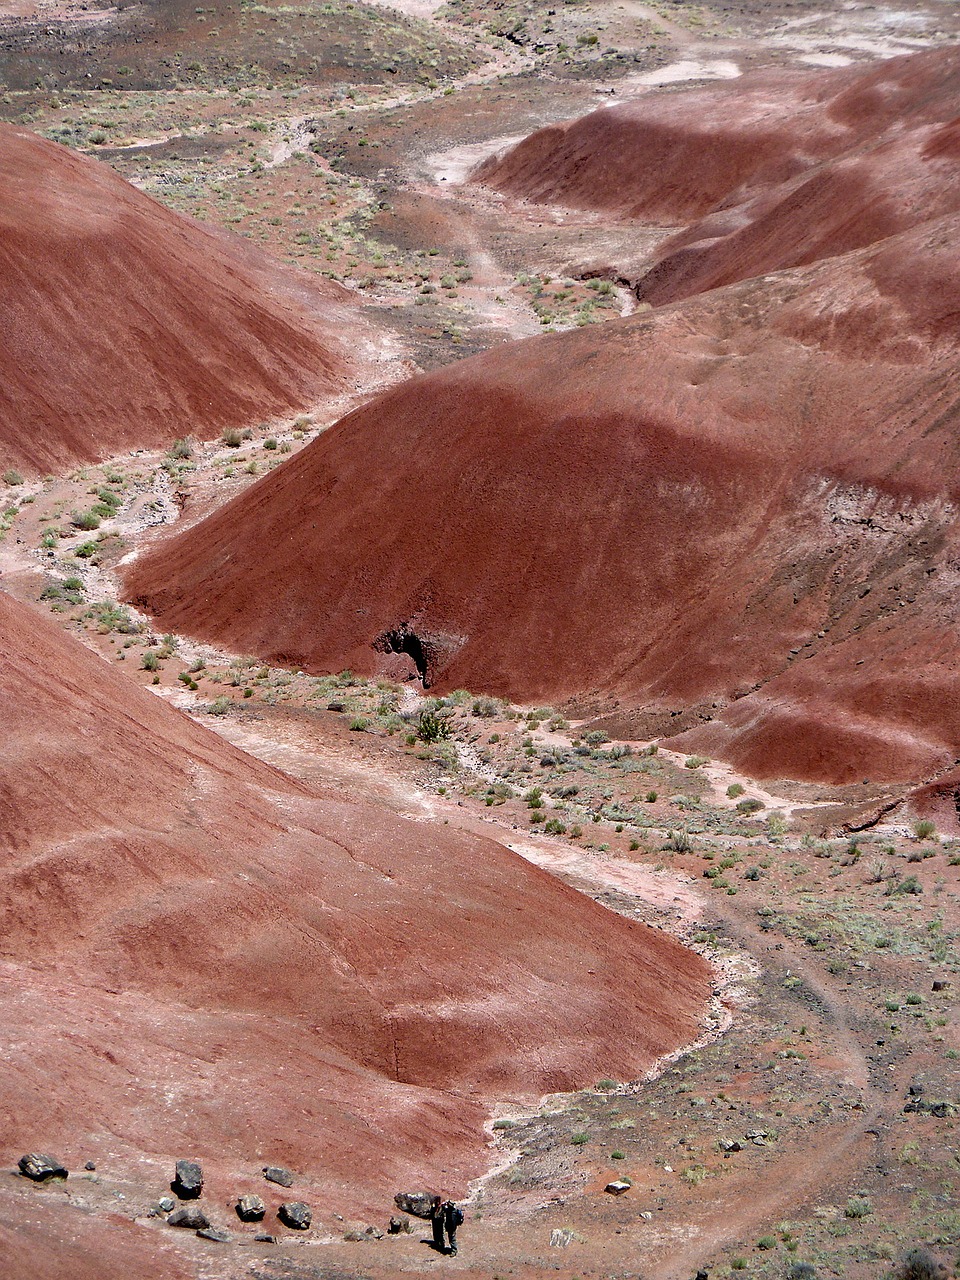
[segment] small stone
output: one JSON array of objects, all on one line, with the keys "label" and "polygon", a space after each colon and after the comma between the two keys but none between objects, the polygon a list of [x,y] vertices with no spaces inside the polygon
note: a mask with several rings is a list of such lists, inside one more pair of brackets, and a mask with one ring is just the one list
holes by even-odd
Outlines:
[{"label": "small stone", "polygon": [[718,1144],[722,1152],[729,1153],[736,1153],[743,1150],[742,1144],[737,1141],[728,1139],[721,1139]]},{"label": "small stone", "polygon": [[248,1194],[239,1197],[236,1206],[236,1212],[238,1217],[245,1222],[261,1221],[265,1217],[266,1205],[260,1196],[253,1194]]},{"label": "small stone", "polygon": [[277,1238],[271,1234],[262,1232],[256,1234],[254,1237],[254,1241],[260,1243],[277,1244]]},{"label": "small stone", "polygon": [[373,1225],[368,1225],[363,1232],[365,1236],[372,1239],[382,1239],[384,1235],[384,1231]]},{"label": "small stone", "polygon": [[18,1162],[18,1168],[21,1175],[38,1182],[58,1178],[65,1178],[69,1176],[66,1167],[57,1159],[47,1154],[29,1153],[22,1156]]},{"label": "small stone", "polygon": [[951,982],[948,980],[934,980],[932,984],[932,990],[935,992],[941,992],[950,990],[951,986]]},{"label": "small stone", "polygon": [[89,1172],[96,1171],[96,1166],[95,1162],[91,1161],[87,1161],[84,1166],[84,1169]]},{"label": "small stone", "polygon": [[431,1217],[434,1201],[434,1195],[424,1191],[397,1193],[394,1198],[395,1206],[404,1213],[410,1214],[418,1218],[427,1219]]},{"label": "small stone", "polygon": [[166,1196],[160,1199],[157,1206],[158,1210],[164,1213],[170,1213],[175,1207],[176,1203],[172,1197]]},{"label": "small stone", "polygon": [[203,1184],[203,1178],[201,1166],[197,1162],[185,1159],[176,1161],[175,1177],[170,1187],[180,1199],[195,1199],[201,1195]]},{"label": "small stone", "polygon": [[745,1135],[747,1139],[752,1141],[758,1139],[756,1138],[764,1139],[768,1137],[768,1132],[761,1129],[755,1129],[748,1131]]},{"label": "small stone", "polygon": [[361,1242],[366,1238],[360,1231],[350,1231],[345,1233],[343,1237],[344,1241],[349,1242]]},{"label": "small stone", "polygon": [[266,1180],[284,1187],[289,1187],[293,1185],[294,1180],[294,1176],[292,1172],[282,1167],[268,1166],[263,1168],[262,1172]]},{"label": "small stone", "polygon": [[312,1213],[309,1207],[301,1202],[285,1202],[279,1206],[278,1216],[283,1223],[294,1230],[306,1230],[310,1227],[312,1220]]},{"label": "small stone", "polygon": [[607,1184],[603,1190],[612,1195],[619,1196],[630,1190],[632,1184],[622,1180],[616,1180]]},{"label": "small stone", "polygon": [[652,1220],[653,1216],[652,1212],[648,1211],[640,1211],[639,1217],[643,1220],[648,1221]]},{"label": "small stone", "polygon": [[551,1231],[550,1244],[552,1247],[563,1248],[569,1246],[572,1241],[576,1238],[574,1232],[568,1228],[556,1228]]},{"label": "small stone", "polygon": [[411,1233],[411,1224],[409,1218],[405,1216],[395,1216],[390,1217],[389,1227],[388,1229],[390,1234]]},{"label": "small stone", "polygon": [[198,1230],[196,1234],[201,1238],[221,1243],[225,1243],[230,1242],[232,1238],[229,1232],[219,1228],[213,1227],[209,1227]]},{"label": "small stone", "polygon": [[334,712],[343,712],[345,708],[343,703],[339,701],[332,701],[327,704],[327,710]]},{"label": "small stone", "polygon": [[202,1209],[197,1205],[188,1205],[180,1208],[171,1213],[167,1219],[167,1224],[174,1227],[189,1229],[196,1231],[208,1228],[210,1224]]}]

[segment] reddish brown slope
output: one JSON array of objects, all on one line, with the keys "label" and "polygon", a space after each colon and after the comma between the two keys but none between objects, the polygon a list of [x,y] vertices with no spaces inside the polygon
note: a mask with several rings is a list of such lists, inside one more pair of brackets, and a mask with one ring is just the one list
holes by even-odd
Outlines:
[{"label": "reddish brown slope", "polygon": [[307,791],[139,689],[32,611],[0,595],[0,1016],[8,1035],[3,1064],[1,1167],[27,1149],[53,1149],[72,1165],[89,1157],[162,1190],[172,1157],[194,1152],[207,1156],[214,1193],[224,1199],[269,1160],[292,1164],[305,1177],[303,1192],[342,1212],[389,1203],[387,1192],[408,1180],[446,1181],[459,1189],[484,1166],[482,1122],[488,1101],[636,1075],[663,1052],[693,1037],[709,984],[706,964],[670,939],[605,911],[492,842],[397,818],[385,810]]},{"label": "reddish brown slope", "polygon": [[952,218],[820,266],[743,284],[600,328],[520,343],[405,384],[351,415],[302,454],[207,520],[162,544],[131,567],[128,590],[168,626],[317,669],[376,669],[404,632],[415,633],[427,652],[428,676],[440,687],[463,686],[538,701],[573,699],[636,733],[675,733],[711,719],[709,745],[756,774],[845,780],[911,778],[960,755],[960,689],[950,634],[957,614],[954,503],[960,451],[955,383],[960,319],[959,219]]},{"label": "reddish brown slope", "polygon": [[0,354],[0,465],[47,472],[137,446],[158,447],[189,433],[208,438],[223,428],[297,410],[345,388],[355,366],[344,331],[358,326],[339,287],[313,281],[273,263],[241,241],[176,214],[136,190],[105,166],[12,126],[0,125],[0,328],[5,336]]},{"label": "reddish brown slope", "polygon": [[667,224],[694,221],[659,248],[656,262],[637,285],[639,299],[658,305],[746,278],[848,252],[960,208],[960,163],[956,116],[960,99],[960,49],[949,48],[840,72],[763,73],[732,83],[691,91],[652,94],[534,134],[501,157],[486,160],[472,175],[478,181],[514,196],[613,212],[618,216]]}]

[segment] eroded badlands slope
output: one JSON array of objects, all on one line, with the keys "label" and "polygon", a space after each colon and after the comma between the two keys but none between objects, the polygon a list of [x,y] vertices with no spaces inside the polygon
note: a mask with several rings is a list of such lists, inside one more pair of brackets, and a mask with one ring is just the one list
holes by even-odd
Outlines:
[{"label": "eroded badlands slope", "polygon": [[954,640],[957,612],[958,340],[960,336],[960,216],[943,218],[830,262],[749,281],[600,327],[513,344],[397,387],[353,413],[291,461],[202,523],[160,544],[130,568],[128,591],[168,626],[311,669],[398,670],[402,648],[437,688],[467,687],[539,702],[570,700],[638,736],[693,730],[682,743],[728,757],[753,774],[845,782],[925,777],[960,756],[960,690]]},{"label": "eroded badlands slope", "polygon": [[[127,1176],[149,1198],[163,1193],[179,1155],[203,1157],[215,1202],[261,1187],[260,1166],[278,1161],[298,1170],[301,1197],[345,1214],[386,1208],[396,1187],[425,1180],[460,1189],[484,1167],[486,1103],[640,1073],[662,1053],[695,1037],[710,985],[706,963],[667,937],[606,911],[494,843],[303,788],[140,689],[35,612],[0,592],[0,1019],[4,1028],[1,1163],[8,1168],[24,1150],[51,1148],[76,1169],[92,1158],[108,1180]],[[16,1205],[0,1196],[0,1242],[18,1238]],[[35,1218],[43,1202],[28,1199],[22,1209]]]},{"label": "eroded badlands slope", "polygon": [[342,288],[317,282],[272,262],[244,242],[172,212],[119,178],[106,166],[10,125],[0,127],[0,324],[4,337],[0,359],[0,465],[34,472],[55,471],[134,447],[158,448],[187,433],[207,439],[221,429],[296,411],[345,388],[358,365],[364,335]]},{"label": "eroded badlands slope", "polygon": [[620,217],[665,225],[689,224],[659,247],[656,262],[634,283],[639,298],[656,306],[746,278],[848,252],[960,208],[960,48],[955,46],[860,67],[828,72],[767,71],[734,82],[683,92],[650,94],[535,133],[500,157],[492,157],[476,168],[472,179],[517,198],[609,212]]}]

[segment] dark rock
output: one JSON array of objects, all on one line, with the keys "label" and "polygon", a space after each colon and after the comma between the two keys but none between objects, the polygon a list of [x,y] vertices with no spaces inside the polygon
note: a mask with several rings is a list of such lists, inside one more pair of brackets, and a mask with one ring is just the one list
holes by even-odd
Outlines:
[{"label": "dark rock", "polygon": [[285,1187],[291,1187],[294,1181],[294,1176],[292,1172],[282,1167],[268,1166],[263,1168],[262,1172],[266,1180]]},{"label": "dark rock", "polygon": [[309,1207],[301,1202],[285,1202],[279,1206],[278,1216],[285,1225],[295,1230],[305,1230],[310,1227],[312,1220],[312,1213]]},{"label": "dark rock", "polygon": [[344,703],[337,701],[332,701],[327,704],[327,710],[334,712],[344,712]]},{"label": "dark rock", "polygon": [[20,1174],[34,1181],[46,1181],[50,1179],[69,1177],[68,1170],[59,1160],[47,1154],[29,1153],[22,1156],[17,1163]]},{"label": "dark rock", "polygon": [[203,1178],[201,1166],[197,1162],[188,1160],[178,1160],[176,1164],[175,1177],[170,1187],[180,1199],[195,1199],[201,1195],[203,1184]]},{"label": "dark rock", "polygon": [[254,1237],[254,1241],[260,1243],[277,1244],[277,1238],[271,1234],[262,1232],[256,1234]]},{"label": "dark rock", "polygon": [[631,1189],[631,1183],[624,1180],[616,1180],[607,1184],[604,1188],[605,1192],[615,1196],[619,1196],[624,1194]]},{"label": "dark rock", "polygon": [[260,1221],[265,1217],[266,1205],[260,1196],[252,1194],[248,1194],[239,1197],[236,1206],[237,1216],[244,1222]]},{"label": "dark rock", "polygon": [[419,1192],[397,1193],[394,1198],[395,1206],[403,1212],[424,1219],[430,1219],[435,1197],[424,1191]]},{"label": "dark rock", "polygon": [[743,1150],[742,1144],[737,1141],[728,1139],[721,1139],[718,1144],[721,1150],[725,1153],[737,1153]]},{"label": "dark rock", "polygon": [[951,982],[948,980],[934,980],[932,984],[932,990],[935,992],[941,992],[951,989]]},{"label": "dark rock", "polygon": [[384,1235],[384,1231],[373,1225],[369,1225],[364,1229],[364,1234],[367,1238],[374,1239],[382,1239]]},{"label": "dark rock", "polygon": [[171,1213],[167,1219],[167,1224],[176,1227],[190,1229],[196,1231],[208,1228],[210,1223],[202,1209],[197,1205],[188,1205],[180,1208]]},{"label": "dark rock", "polygon": [[390,1217],[389,1227],[388,1229],[390,1234],[411,1233],[411,1224],[409,1218],[405,1216],[395,1216]]},{"label": "dark rock", "polygon": [[229,1232],[219,1228],[213,1227],[207,1227],[197,1231],[197,1235],[202,1238],[216,1242],[225,1243],[230,1242],[232,1238]]},{"label": "dark rock", "polygon": [[923,1095],[924,1091],[924,1084],[913,1083],[908,1088],[908,1095],[912,1097],[919,1097]]},{"label": "dark rock", "polygon": [[96,1171],[96,1166],[95,1162],[91,1161],[87,1161],[84,1166],[84,1169],[89,1172]]}]

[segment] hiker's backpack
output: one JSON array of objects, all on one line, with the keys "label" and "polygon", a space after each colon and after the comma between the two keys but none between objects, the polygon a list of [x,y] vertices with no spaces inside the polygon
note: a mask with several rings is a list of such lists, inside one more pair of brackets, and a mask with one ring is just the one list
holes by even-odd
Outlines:
[{"label": "hiker's backpack", "polygon": [[452,1209],[452,1222],[455,1227],[459,1227],[464,1222],[464,1214],[462,1209],[455,1204]]}]

